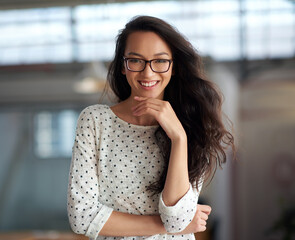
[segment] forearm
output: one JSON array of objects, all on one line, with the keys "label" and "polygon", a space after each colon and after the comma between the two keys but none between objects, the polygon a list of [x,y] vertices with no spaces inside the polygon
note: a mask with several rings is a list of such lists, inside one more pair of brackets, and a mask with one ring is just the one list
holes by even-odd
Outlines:
[{"label": "forearm", "polygon": [[185,134],[176,139],[171,141],[171,150],[168,169],[167,173],[166,180],[162,195],[164,202],[166,206],[172,206],[176,204],[178,200],[182,198],[189,189],[189,177],[188,173],[187,154],[187,138]]},{"label": "forearm", "polygon": [[159,215],[147,216],[149,215],[136,215],[114,211],[111,215],[108,220],[103,227],[99,234],[105,236],[149,236],[159,234],[165,234],[166,231],[161,220]]}]

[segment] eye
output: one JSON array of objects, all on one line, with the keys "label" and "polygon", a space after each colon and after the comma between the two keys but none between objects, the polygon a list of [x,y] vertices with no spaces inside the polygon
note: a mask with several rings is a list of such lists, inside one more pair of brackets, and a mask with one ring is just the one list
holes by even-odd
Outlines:
[{"label": "eye", "polygon": [[129,62],[135,64],[144,62],[140,59],[132,58],[133,59],[128,59]]},{"label": "eye", "polygon": [[169,60],[165,59],[155,59],[154,62],[158,64],[158,63],[161,64],[165,64],[169,62]]}]

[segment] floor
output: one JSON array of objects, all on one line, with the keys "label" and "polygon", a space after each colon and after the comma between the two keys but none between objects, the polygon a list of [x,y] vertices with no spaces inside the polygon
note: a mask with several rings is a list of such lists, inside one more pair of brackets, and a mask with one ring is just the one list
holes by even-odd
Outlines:
[{"label": "floor", "polygon": [[44,232],[38,231],[35,231],[31,232],[14,232],[0,233],[0,240],[88,240],[88,238],[87,237],[68,232],[60,232],[52,231]]},{"label": "floor", "polygon": [[[70,232],[66,232],[46,231],[47,232],[41,231],[35,231],[31,232],[11,232],[1,233],[0,231],[0,240],[88,240],[88,238],[84,236],[75,234]],[[210,240],[210,236],[208,232],[207,231],[203,233],[198,233],[195,235],[197,240]]]}]

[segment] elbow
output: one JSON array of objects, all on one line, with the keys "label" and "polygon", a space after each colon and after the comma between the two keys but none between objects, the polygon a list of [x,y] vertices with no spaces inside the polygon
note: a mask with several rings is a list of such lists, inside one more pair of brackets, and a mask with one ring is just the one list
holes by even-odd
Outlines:
[{"label": "elbow", "polygon": [[81,223],[79,223],[76,221],[74,220],[76,219],[69,218],[69,220],[70,226],[73,232],[77,234],[80,234],[85,235],[86,231],[81,227]]},{"label": "elbow", "polygon": [[86,233],[87,227],[83,221],[80,221],[83,219],[78,218],[76,213],[75,212],[68,209],[68,217],[69,223],[71,228],[74,233],[79,234],[85,235]]}]

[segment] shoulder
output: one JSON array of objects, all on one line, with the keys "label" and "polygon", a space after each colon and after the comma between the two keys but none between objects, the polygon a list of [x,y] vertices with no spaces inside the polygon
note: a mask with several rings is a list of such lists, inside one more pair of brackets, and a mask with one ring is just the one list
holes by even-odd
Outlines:
[{"label": "shoulder", "polygon": [[78,120],[78,124],[89,124],[93,125],[98,120],[103,118],[110,114],[110,112],[109,114],[110,109],[108,105],[97,104],[86,107],[82,110],[79,116]]},{"label": "shoulder", "polygon": [[96,104],[94,105],[92,105],[85,108],[81,111],[80,116],[83,115],[97,115],[101,113],[107,113],[109,110],[110,109],[108,105]]},{"label": "shoulder", "polygon": [[94,105],[92,105],[85,108],[81,111],[79,118],[80,119],[87,117],[89,119],[97,119],[103,117],[101,116],[106,116],[110,114],[110,107],[108,105],[96,104]]}]

